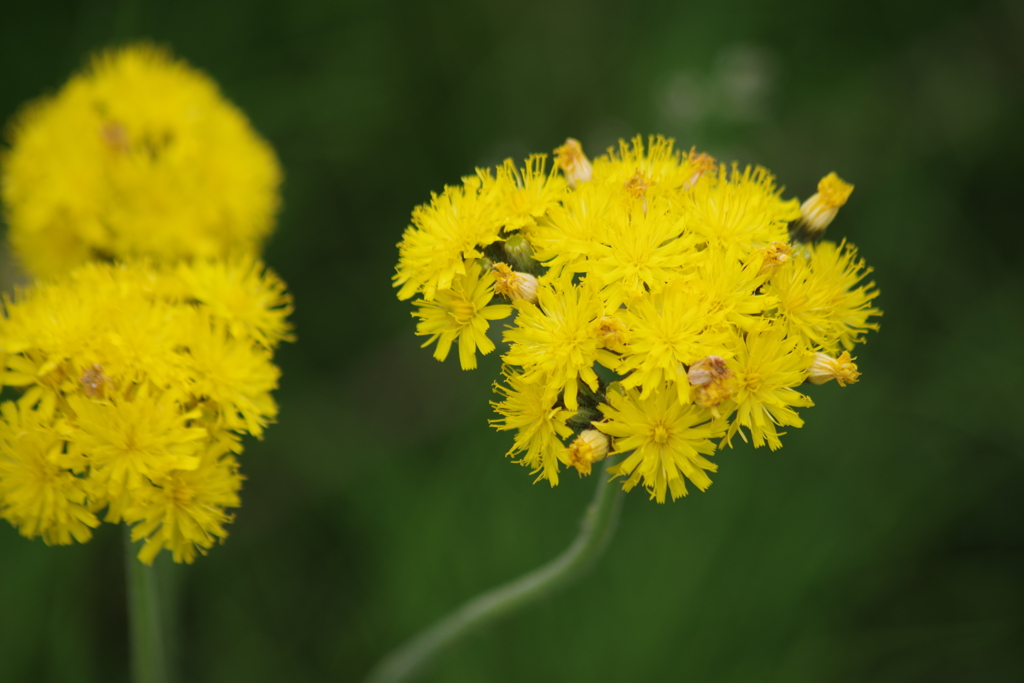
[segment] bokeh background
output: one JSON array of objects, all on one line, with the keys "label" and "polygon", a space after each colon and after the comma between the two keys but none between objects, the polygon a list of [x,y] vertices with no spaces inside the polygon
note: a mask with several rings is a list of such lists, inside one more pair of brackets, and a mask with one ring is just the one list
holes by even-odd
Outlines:
[{"label": "bokeh background", "polygon": [[[287,172],[283,214],[266,259],[291,284],[299,342],[281,349],[280,423],[245,448],[243,502],[227,543],[187,568],[162,567],[179,606],[177,664],[181,681],[357,681],[383,653],[469,596],[548,560],[570,541],[595,482],[569,476],[553,491],[502,457],[512,439],[487,427],[496,356],[468,374],[418,348],[409,304],[397,302],[390,285],[398,240],[413,207],[475,167],[553,148],[572,135],[594,156],[621,137],[661,132],[720,158],[767,164],[794,195],[806,199],[821,176],[834,169],[858,188],[829,232],[859,245],[882,292],[883,326],[858,353],[864,378],[855,387],[815,387],[806,427],[789,433],[782,451],[725,450],[712,489],[659,507],[637,490],[627,497],[617,537],[599,567],[571,589],[464,641],[430,670],[429,682],[686,680],[695,682],[1024,681],[1024,226],[1021,219],[1024,143],[1024,4],[1012,2],[580,1],[160,1],[3,2],[0,18],[0,118],[7,119],[24,101],[53,90],[96,48],[144,35],[165,44],[213,76],[276,148]],[[0,523],[0,681],[125,682],[128,676],[121,535],[108,524],[85,546],[49,548]],[[6,287],[18,276],[8,262],[1,273]]]}]

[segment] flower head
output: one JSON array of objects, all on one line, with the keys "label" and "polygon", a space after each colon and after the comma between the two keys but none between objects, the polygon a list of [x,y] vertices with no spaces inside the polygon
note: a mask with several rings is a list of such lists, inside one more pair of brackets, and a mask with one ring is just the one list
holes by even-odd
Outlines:
[{"label": "flower head", "polygon": [[558,463],[565,449],[562,439],[567,438],[572,432],[566,423],[573,413],[559,405],[556,393],[542,384],[526,382],[521,375],[509,372],[506,376],[508,386],[495,384],[495,390],[504,397],[503,401],[491,404],[503,419],[490,421],[497,430],[517,430],[513,446],[508,455],[522,454],[519,462],[531,468],[531,472],[538,475],[538,479],[546,479],[553,486],[558,484]]},{"label": "flower head", "polygon": [[809,360],[801,351],[799,338],[787,337],[781,328],[773,328],[765,331],[750,334],[728,365],[734,377],[734,392],[729,405],[736,413],[728,432],[728,439],[738,432],[745,441],[744,429],[749,430],[755,448],[767,444],[773,451],[781,447],[779,426],[802,427],[803,421],[792,408],[813,406],[811,399],[793,389],[805,382]]},{"label": "flower head", "polygon": [[100,52],[53,97],[46,97],[26,107],[10,126],[10,150],[0,166],[0,184],[12,247],[29,271],[38,276],[58,274],[94,258],[122,259],[143,256],[162,262],[256,252],[273,227],[280,200],[278,190],[282,175],[275,154],[239,110],[223,98],[214,82],[165,50],[146,43]]},{"label": "flower head", "polygon": [[724,433],[724,424],[714,420],[708,411],[692,404],[681,406],[670,391],[657,392],[645,400],[635,389],[624,397],[614,394],[609,395],[610,405],[600,406],[606,420],[594,424],[600,431],[614,438],[615,453],[630,453],[610,470],[611,474],[626,477],[625,490],[631,489],[641,481],[653,500],[664,503],[667,489],[674,500],[687,494],[685,483],[687,479],[701,491],[706,490],[712,482],[706,473],[717,471],[717,466],[705,457],[713,455],[716,449],[711,440]]},{"label": "flower head", "polygon": [[420,300],[416,302],[418,309],[413,315],[420,319],[416,334],[430,337],[422,346],[437,342],[434,356],[439,360],[445,360],[453,343],[457,341],[461,366],[465,370],[476,368],[476,350],[485,355],[494,350],[495,346],[486,334],[490,321],[504,318],[511,314],[511,306],[491,303],[494,295],[493,279],[482,275],[482,266],[476,262],[470,262],[464,274],[459,276],[451,288],[437,293],[433,300]]}]

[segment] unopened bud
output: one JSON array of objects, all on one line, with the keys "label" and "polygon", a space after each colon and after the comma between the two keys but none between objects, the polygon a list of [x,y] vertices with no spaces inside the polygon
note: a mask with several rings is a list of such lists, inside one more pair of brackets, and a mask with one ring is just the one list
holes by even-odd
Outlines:
[{"label": "unopened bud", "polygon": [[511,263],[515,270],[529,272],[535,272],[537,263],[533,258],[533,251],[532,246],[529,242],[523,235],[517,233],[512,235],[504,241],[503,248],[509,262]]},{"label": "unopened bud", "polygon": [[833,358],[824,353],[819,352],[815,354],[814,360],[808,371],[808,381],[814,384],[823,384],[831,380],[835,379],[840,386],[844,386],[857,382],[860,376],[857,367],[848,351],[843,351],[839,358]]},{"label": "unopened bud", "polygon": [[789,226],[792,239],[804,242],[815,242],[820,239],[827,227],[836,216],[839,208],[845,204],[853,190],[854,186],[840,179],[833,171],[819,181],[818,186],[818,192],[813,195],[801,205],[801,216]]},{"label": "unopened bud", "polygon": [[605,394],[608,395],[614,393],[622,396],[626,396],[627,392],[625,388],[620,381],[615,380],[607,384],[605,390]]},{"label": "unopened bud", "polygon": [[575,187],[577,184],[591,180],[593,172],[592,165],[583,152],[581,144],[576,139],[568,138],[564,144],[555,150],[555,163],[562,170],[569,185]]},{"label": "unopened bud", "polygon": [[495,291],[512,301],[523,300],[533,303],[537,303],[537,294],[538,282],[536,278],[530,274],[513,271],[509,266],[503,263],[495,263],[492,271],[495,279]]},{"label": "unopened bud", "polygon": [[595,429],[589,429],[581,432],[569,447],[566,454],[567,465],[575,467],[582,477],[591,474],[593,463],[598,462],[607,456],[610,448],[610,440],[606,435]]}]

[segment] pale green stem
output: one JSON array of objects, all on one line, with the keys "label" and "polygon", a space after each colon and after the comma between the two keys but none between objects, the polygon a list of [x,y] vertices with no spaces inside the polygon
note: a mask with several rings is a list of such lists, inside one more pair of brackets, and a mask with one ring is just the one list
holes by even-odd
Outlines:
[{"label": "pale green stem", "polygon": [[130,529],[126,524],[124,539],[131,664],[132,683],[168,683],[156,573],[155,567],[143,565],[136,557],[137,549],[131,541]]},{"label": "pale green stem", "polygon": [[437,655],[467,635],[498,619],[533,603],[580,577],[605,550],[614,532],[621,500],[621,484],[610,481],[606,471],[611,463],[609,457],[596,474],[598,485],[594,498],[584,513],[579,534],[568,548],[552,561],[514,580],[471,599],[453,612],[411,639],[381,660],[365,679],[365,683],[399,683],[414,680]]}]

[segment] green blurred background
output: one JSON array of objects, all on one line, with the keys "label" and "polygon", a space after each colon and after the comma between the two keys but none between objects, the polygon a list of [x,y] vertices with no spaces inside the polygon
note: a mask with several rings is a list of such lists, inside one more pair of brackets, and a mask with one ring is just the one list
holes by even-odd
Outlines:
[{"label": "green blurred background", "polygon": [[[545,561],[569,542],[595,482],[569,476],[553,491],[502,457],[512,438],[487,428],[496,356],[469,374],[419,348],[408,304],[396,301],[389,280],[411,208],[473,169],[579,138],[593,156],[622,136],[661,132],[721,158],[766,164],[801,199],[832,169],[858,187],[829,233],[855,242],[874,269],[885,319],[858,354],[864,377],[855,387],[819,386],[804,429],[792,431],[777,454],[743,447],[722,453],[713,488],[658,507],[637,490],[627,497],[618,536],[596,571],[564,593],[471,638],[442,659],[426,679],[439,682],[522,681],[1024,681],[1024,359],[1024,233],[1020,212],[1024,142],[1024,4],[1007,2],[580,2],[275,2],[267,1],[5,2],[0,13],[0,118],[7,119],[23,101],[58,88],[91,50],[131,37],[151,36],[212,75],[277,149],[287,173],[281,222],[266,257],[294,292],[299,343],[281,349],[280,422],[243,454],[244,500],[226,544],[173,575],[179,599],[179,673],[182,681],[355,681],[387,650],[469,596]],[[85,546],[50,548],[0,526],[0,681],[127,681],[122,551],[120,531],[108,524]]]}]

